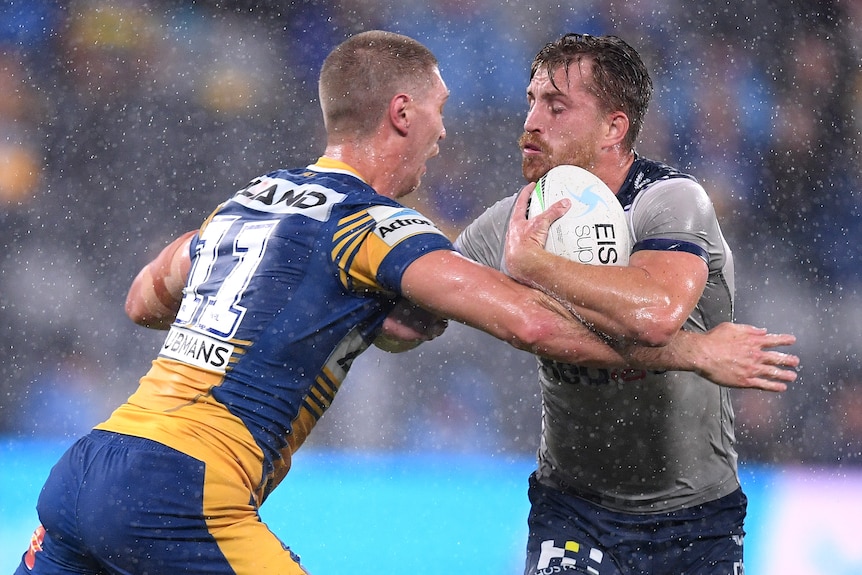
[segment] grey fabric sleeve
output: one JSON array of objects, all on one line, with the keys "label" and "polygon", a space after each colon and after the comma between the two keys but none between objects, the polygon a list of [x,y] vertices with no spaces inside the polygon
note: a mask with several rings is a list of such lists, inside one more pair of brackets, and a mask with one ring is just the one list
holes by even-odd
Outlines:
[{"label": "grey fabric sleeve", "polygon": [[454,243],[455,249],[464,256],[475,261],[499,270],[502,269],[502,260],[506,234],[511,213],[513,209],[516,195],[512,195],[494,204],[467,226],[456,239]]}]

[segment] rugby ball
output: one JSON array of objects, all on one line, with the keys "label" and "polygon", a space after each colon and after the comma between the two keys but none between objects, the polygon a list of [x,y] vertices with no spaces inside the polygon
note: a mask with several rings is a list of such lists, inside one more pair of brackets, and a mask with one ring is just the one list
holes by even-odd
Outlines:
[{"label": "rugby ball", "polygon": [[579,263],[595,265],[627,265],[631,248],[631,238],[624,210],[614,194],[597,176],[582,168],[570,165],[561,165],[552,169],[539,179],[531,195],[527,217],[533,218],[564,197],[571,201],[571,208],[551,225],[545,247],[548,251]]}]

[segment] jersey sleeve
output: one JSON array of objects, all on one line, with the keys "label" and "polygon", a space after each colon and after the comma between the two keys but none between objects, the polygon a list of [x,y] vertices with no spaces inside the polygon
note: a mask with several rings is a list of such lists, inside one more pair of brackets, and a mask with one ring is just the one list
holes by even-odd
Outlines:
[{"label": "jersey sleeve", "polygon": [[466,257],[477,262],[496,269],[502,269],[503,253],[508,224],[514,205],[517,196],[513,195],[495,203],[465,228],[455,241],[454,246],[457,251]]},{"label": "jersey sleeve", "polygon": [[713,204],[702,186],[693,180],[677,178],[658,182],[640,194],[632,205],[630,217],[635,241],[633,252],[644,250],[680,251],[691,253],[700,257],[709,265],[715,254],[722,251],[723,239]]},{"label": "jersey sleeve", "polygon": [[333,259],[338,267],[342,282],[348,289],[378,291],[382,290],[397,294],[401,293],[401,279],[406,268],[421,256],[436,250],[454,250],[452,243],[432,221],[415,210],[401,206],[378,205],[344,218],[339,223],[338,231],[333,239]]}]

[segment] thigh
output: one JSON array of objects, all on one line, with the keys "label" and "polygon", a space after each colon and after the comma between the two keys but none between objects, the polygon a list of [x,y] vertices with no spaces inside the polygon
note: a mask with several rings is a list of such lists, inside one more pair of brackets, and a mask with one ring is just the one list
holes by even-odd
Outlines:
[{"label": "thigh", "polygon": [[528,519],[529,529],[525,575],[565,574],[622,575],[610,551],[601,541],[596,531],[601,531],[600,508],[542,485],[531,476],[529,490],[531,507]]},{"label": "thigh", "polygon": [[[261,522],[248,487],[234,474],[217,469],[183,453],[149,440],[104,432],[94,432],[90,439],[95,446],[76,468],[76,473],[67,473],[54,484],[63,485],[65,479],[73,478],[75,488],[59,488],[50,497],[40,498],[40,519],[45,508],[46,542],[35,556],[35,573],[107,573],[121,575],[139,573],[170,573],[226,575],[267,572],[303,574],[298,558]],[[89,569],[62,571],[49,569],[58,555],[58,542],[73,544],[78,564],[88,563]],[[47,511],[55,501],[63,501],[63,511]]]},{"label": "thigh", "polygon": [[[251,492],[217,470],[208,470],[205,479],[205,486],[202,502],[208,533],[213,537],[231,570],[227,572],[242,575],[266,573],[276,573],[288,575],[304,575],[308,573],[300,564],[300,557],[293,552],[261,521],[257,507],[253,504]],[[224,507],[224,501],[234,501],[230,507]],[[203,569],[200,575],[213,572]]]},{"label": "thigh", "polygon": [[660,516],[651,527],[651,543],[650,564],[641,572],[648,573],[658,572],[681,573],[688,575],[739,575],[743,574],[743,545],[744,531],[743,524],[746,513],[747,500],[741,489],[712,502]]},{"label": "thigh", "polygon": [[234,471],[218,468],[217,464],[206,463],[161,444],[143,439],[120,436],[121,449],[107,449],[99,461],[101,468],[93,466],[88,472],[88,488],[82,491],[79,506],[79,517],[89,531],[81,535],[111,573],[183,573],[189,575],[241,575],[264,572],[295,574],[303,573],[297,559],[260,520],[250,489]]},{"label": "thigh", "polygon": [[15,574],[65,575],[101,573],[99,564],[87,550],[80,537],[75,509],[80,487],[86,468],[97,450],[90,438],[85,436],[74,443],[53,466],[41,490],[36,507],[41,525],[34,531],[27,551],[23,556]]}]

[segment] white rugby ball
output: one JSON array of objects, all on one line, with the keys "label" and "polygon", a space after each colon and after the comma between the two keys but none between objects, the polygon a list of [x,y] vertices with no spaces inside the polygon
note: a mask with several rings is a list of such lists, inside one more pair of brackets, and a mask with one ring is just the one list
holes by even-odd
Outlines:
[{"label": "white rugby ball", "polygon": [[533,218],[561,199],[568,198],[571,202],[571,208],[551,225],[545,247],[550,252],[580,263],[595,265],[627,265],[631,248],[631,238],[624,210],[614,194],[597,176],[582,168],[570,165],[561,165],[550,170],[538,181],[531,196],[527,216]]}]

